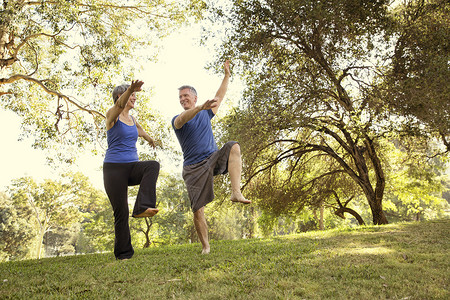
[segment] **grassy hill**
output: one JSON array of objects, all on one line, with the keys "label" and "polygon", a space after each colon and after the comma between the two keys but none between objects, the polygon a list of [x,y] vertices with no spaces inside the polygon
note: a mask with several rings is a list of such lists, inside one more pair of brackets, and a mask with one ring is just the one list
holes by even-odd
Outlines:
[{"label": "grassy hill", "polygon": [[417,223],[405,223],[382,226],[370,226],[353,229],[312,232],[275,238],[212,242],[211,255],[200,255],[200,244],[170,246],[141,250],[137,250],[133,259],[125,261],[116,261],[112,253],[74,256],[0,263],[0,299],[405,299],[450,299],[449,285],[450,263],[450,219]]}]

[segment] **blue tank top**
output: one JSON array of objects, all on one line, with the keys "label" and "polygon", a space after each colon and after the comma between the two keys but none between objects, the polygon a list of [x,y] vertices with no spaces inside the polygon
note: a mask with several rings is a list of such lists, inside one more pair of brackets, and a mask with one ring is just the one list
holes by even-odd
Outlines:
[{"label": "blue tank top", "polygon": [[183,152],[184,161],[183,166],[191,165],[202,161],[214,152],[218,150],[213,134],[211,124],[211,120],[214,116],[213,110],[202,110],[192,119],[185,124],[179,129],[175,129],[174,122],[176,115],[172,120],[172,125],[175,130],[176,135],[178,139]]},{"label": "blue tank top", "polygon": [[134,124],[130,126],[124,123],[118,119],[114,126],[107,131],[107,138],[108,148],[105,157],[104,162],[109,163],[124,163],[135,162],[139,160],[138,157],[136,145],[138,134],[137,128],[133,116],[132,118]]}]

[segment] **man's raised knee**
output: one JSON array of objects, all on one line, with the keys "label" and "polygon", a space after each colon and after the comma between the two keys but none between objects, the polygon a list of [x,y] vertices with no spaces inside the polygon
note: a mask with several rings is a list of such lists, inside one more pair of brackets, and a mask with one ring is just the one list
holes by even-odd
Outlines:
[{"label": "man's raised knee", "polygon": [[231,147],[231,149],[230,153],[237,155],[240,155],[241,154],[240,149],[240,145],[237,143],[235,144]]}]

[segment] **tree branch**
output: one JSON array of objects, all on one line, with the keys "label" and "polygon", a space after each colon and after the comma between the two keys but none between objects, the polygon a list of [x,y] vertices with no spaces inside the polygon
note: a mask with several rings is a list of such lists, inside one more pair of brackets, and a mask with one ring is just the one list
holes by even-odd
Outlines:
[{"label": "tree branch", "polygon": [[[119,5],[103,4],[99,4],[91,5],[79,2],[77,2],[73,4],[78,6],[86,8],[88,10],[82,11],[79,12],[82,13],[88,12],[97,8],[120,9],[122,9],[132,11],[136,11],[136,12],[160,18],[171,18],[174,16],[166,16],[149,12],[149,11],[145,10],[145,6],[135,6]],[[27,1],[29,2],[24,2],[24,5],[32,6],[33,5],[42,5],[44,4],[59,5],[59,2],[55,1]]]},{"label": "tree branch", "polygon": [[79,104],[67,96],[56,91],[50,89],[45,86],[42,82],[42,81],[26,75],[22,75],[18,74],[19,75],[14,75],[8,78],[0,78],[0,85],[8,83],[12,83],[19,80],[23,80],[31,82],[39,85],[42,89],[49,94],[59,97],[64,99],[81,110],[85,111],[92,115],[96,115],[104,118],[106,117],[102,113],[95,110],[90,109],[84,106],[84,107]]}]

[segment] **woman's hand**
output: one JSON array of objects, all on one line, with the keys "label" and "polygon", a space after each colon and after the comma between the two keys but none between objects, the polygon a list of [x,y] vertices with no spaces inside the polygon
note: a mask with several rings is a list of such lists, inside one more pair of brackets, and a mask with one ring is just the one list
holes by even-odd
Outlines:
[{"label": "woman's hand", "polygon": [[130,86],[129,89],[131,89],[131,92],[136,92],[141,91],[141,88],[144,83],[144,82],[139,80],[136,80],[132,81]]},{"label": "woman's hand", "polygon": [[156,144],[154,140],[150,137],[147,138],[149,139],[146,139],[151,147],[156,148]]}]

